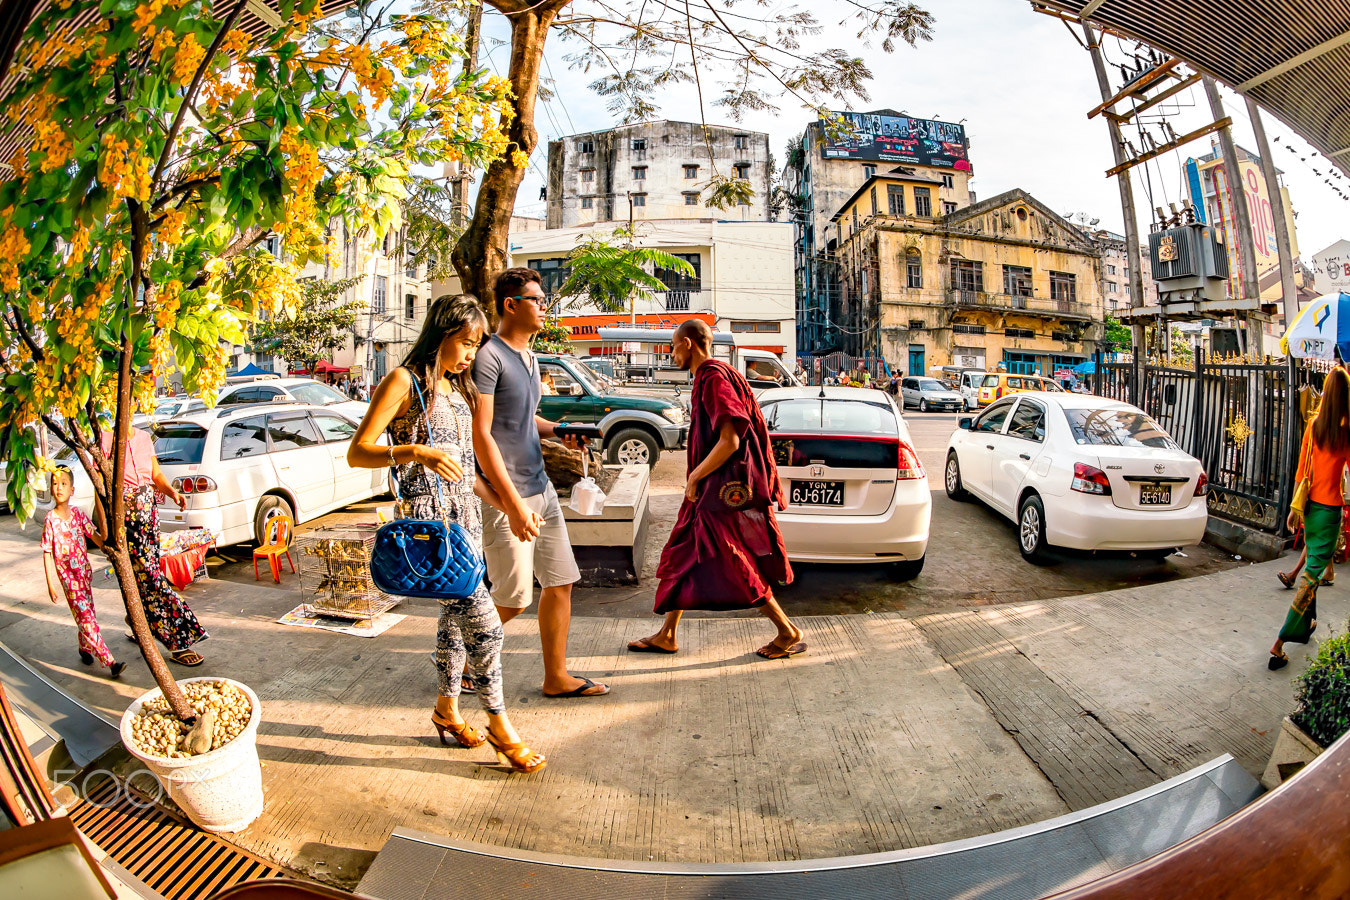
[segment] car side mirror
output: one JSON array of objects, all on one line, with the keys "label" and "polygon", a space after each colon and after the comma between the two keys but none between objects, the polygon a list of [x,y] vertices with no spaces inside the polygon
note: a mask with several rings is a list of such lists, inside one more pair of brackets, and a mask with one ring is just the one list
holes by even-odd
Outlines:
[{"label": "car side mirror", "polygon": [[970,417],[961,417],[958,422],[958,427],[963,430],[970,430],[974,420]]}]

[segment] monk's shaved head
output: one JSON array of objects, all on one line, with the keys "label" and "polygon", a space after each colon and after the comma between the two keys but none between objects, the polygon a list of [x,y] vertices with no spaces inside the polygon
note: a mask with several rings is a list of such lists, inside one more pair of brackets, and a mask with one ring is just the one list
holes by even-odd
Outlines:
[{"label": "monk's shaved head", "polygon": [[709,325],[700,319],[689,319],[679,325],[675,332],[674,339],[688,338],[694,345],[699,347],[705,352],[710,351],[713,341],[713,332]]}]

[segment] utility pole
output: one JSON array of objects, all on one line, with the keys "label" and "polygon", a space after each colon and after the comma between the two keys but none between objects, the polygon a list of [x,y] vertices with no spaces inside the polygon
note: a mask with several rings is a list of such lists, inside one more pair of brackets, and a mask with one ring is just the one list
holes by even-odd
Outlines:
[{"label": "utility pole", "polygon": [[[1129,280],[1131,307],[1136,309],[1143,306],[1145,298],[1142,259],[1131,176],[1127,169],[1116,176],[1123,212],[1127,256],[1130,272]],[[1085,20],[1082,24],[1103,101],[1107,101],[1113,96],[1098,34],[1094,34],[1091,24]],[[1118,122],[1108,115],[1106,119],[1116,166],[1126,163],[1123,138]],[[1132,350],[1136,357],[1145,352],[1144,326],[1138,318],[1132,318]]]},{"label": "utility pole", "polygon": [[1292,256],[1292,249],[1284,200],[1258,105],[1248,96],[1245,100],[1250,120],[1252,124],[1270,201],[1281,275],[1283,309],[1285,328],[1291,323],[1298,311],[1297,290],[1295,283]]},{"label": "utility pole", "polygon": [[[1247,354],[1262,355],[1262,334],[1259,309],[1260,303],[1259,275],[1256,269],[1255,252],[1250,215],[1235,145],[1232,138],[1230,127],[1224,126],[1219,132],[1223,168],[1231,200],[1236,228],[1237,251],[1240,273],[1240,288],[1245,300],[1257,303],[1257,311],[1245,311],[1240,315],[1247,328]],[[1206,74],[1203,81],[1212,114],[1216,121],[1224,118],[1224,107],[1215,80]]]},{"label": "utility pole", "polygon": [[[464,74],[471,74],[477,70],[480,41],[482,13],[482,2],[473,2],[468,11],[465,35],[465,59],[463,68]],[[458,174],[451,177],[452,191],[453,221],[457,228],[465,228],[468,222],[469,196],[469,184],[472,178],[465,163],[461,161],[458,165]]]},{"label": "utility pole", "polygon": [[[634,246],[634,226],[633,195],[631,191],[627,191],[628,211],[628,248],[631,250]],[[635,302],[636,294],[630,294],[630,326],[635,326]]]}]

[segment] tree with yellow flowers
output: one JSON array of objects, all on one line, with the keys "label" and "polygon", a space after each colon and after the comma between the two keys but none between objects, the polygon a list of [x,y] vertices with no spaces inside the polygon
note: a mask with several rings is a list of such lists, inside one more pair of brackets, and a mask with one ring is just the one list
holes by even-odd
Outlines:
[{"label": "tree with yellow flowers", "polygon": [[[321,12],[318,0],[281,0],[279,28],[251,18],[242,0],[53,0],[29,23],[10,72],[21,76],[4,100],[0,128],[20,144],[0,182],[0,453],[9,466],[9,504],[22,519],[34,512],[33,475],[51,464],[40,457],[30,426],[40,422],[78,456],[110,521],[107,548],[138,642],[158,684],[181,719],[194,716],[154,644],[145,620],[124,531],[123,459],[134,410],[148,408],[157,378],[178,368],[186,391],[211,398],[223,380],[228,343],[244,342],[247,322],[299,299],[297,271],[335,251],[329,223],[380,235],[393,224],[411,170],[456,159],[483,166],[511,150],[503,130],[510,117],[510,89],[505,81],[462,71],[458,40],[427,16],[391,17],[350,40],[310,31]],[[279,260],[258,245],[272,234],[280,237],[285,259]],[[95,25],[74,26],[97,10]]]}]

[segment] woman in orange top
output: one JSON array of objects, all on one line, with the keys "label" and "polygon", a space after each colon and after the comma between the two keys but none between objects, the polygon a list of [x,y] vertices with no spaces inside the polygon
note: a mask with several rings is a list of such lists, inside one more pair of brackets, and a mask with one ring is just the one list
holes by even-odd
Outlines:
[{"label": "woman in orange top", "polygon": [[[1283,648],[1285,642],[1307,643],[1316,625],[1316,591],[1323,573],[1333,557],[1342,526],[1343,474],[1350,459],[1350,378],[1344,368],[1338,366],[1326,376],[1320,409],[1304,435],[1295,483],[1310,477],[1310,491],[1303,519],[1307,560],[1298,590],[1279,635],[1272,648],[1268,668],[1276,671],[1289,663]],[[1291,530],[1296,529],[1299,517],[1296,511],[1290,511],[1288,523]]]}]

